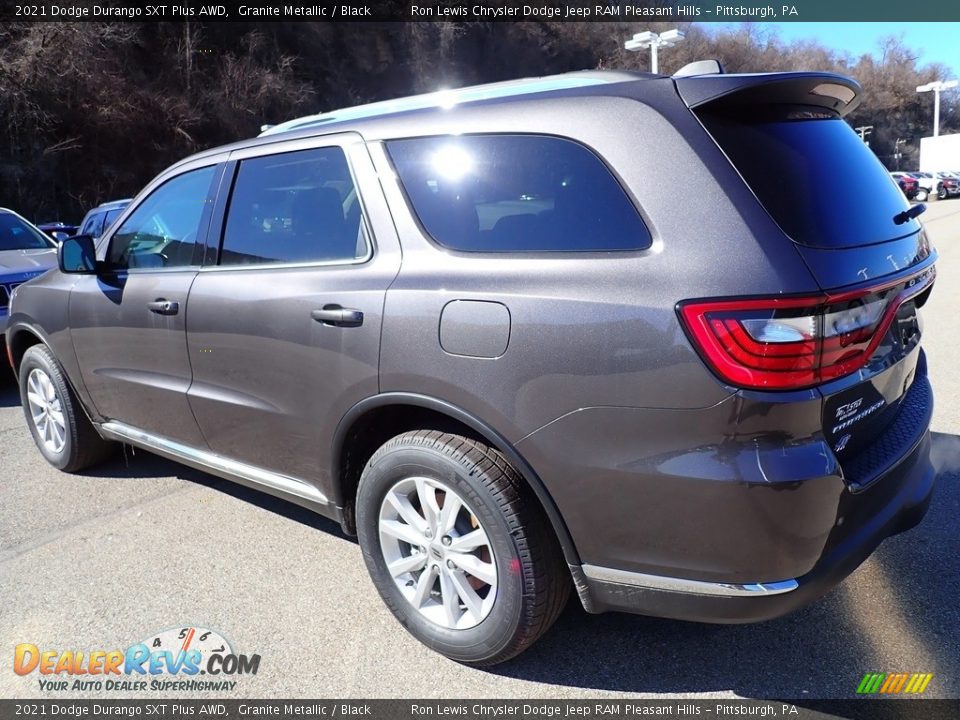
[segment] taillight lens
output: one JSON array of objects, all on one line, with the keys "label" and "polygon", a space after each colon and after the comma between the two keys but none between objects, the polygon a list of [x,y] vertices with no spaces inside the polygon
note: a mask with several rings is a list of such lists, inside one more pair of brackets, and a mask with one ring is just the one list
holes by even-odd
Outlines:
[{"label": "taillight lens", "polygon": [[853,373],[866,364],[888,330],[900,305],[926,289],[933,282],[934,272],[932,268],[905,281],[850,293],[788,298],[701,300],[679,303],[678,310],[683,324],[695,346],[713,370],[727,383],[742,388],[781,390],[806,388]]}]

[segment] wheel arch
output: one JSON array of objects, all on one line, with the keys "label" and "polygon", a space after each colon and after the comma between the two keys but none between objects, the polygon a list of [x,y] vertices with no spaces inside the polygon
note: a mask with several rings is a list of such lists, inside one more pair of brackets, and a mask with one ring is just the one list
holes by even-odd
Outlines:
[{"label": "wheel arch", "polygon": [[30,347],[39,344],[43,344],[50,347],[48,340],[44,337],[43,333],[28,325],[19,323],[8,329],[6,340],[8,359],[15,374],[19,375],[19,369],[23,356]]},{"label": "wheel arch", "polygon": [[[550,493],[536,472],[511,443],[486,422],[460,407],[433,397],[408,392],[389,392],[369,397],[354,405],[339,422],[333,439],[330,468],[333,487],[333,500],[339,509],[345,533],[355,534],[354,501],[360,474],[368,459],[383,442],[407,430],[423,428],[409,427],[410,423],[437,421],[445,426],[441,428],[469,435],[497,449],[509,460],[532,490],[548,518],[568,564],[579,565],[580,559],[571,535]],[[403,418],[394,427],[389,422],[379,424],[379,437],[374,435],[375,440],[365,442],[358,437],[364,429],[373,427],[384,417]]]}]

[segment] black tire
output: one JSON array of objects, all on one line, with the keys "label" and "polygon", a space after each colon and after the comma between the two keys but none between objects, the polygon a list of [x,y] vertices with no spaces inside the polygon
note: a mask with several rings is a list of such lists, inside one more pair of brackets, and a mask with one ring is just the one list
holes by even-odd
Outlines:
[{"label": "black tire", "polygon": [[[366,565],[376,588],[399,622],[423,644],[458,662],[479,666],[491,666],[505,661],[524,651],[550,628],[564,608],[569,595],[570,577],[560,547],[539,502],[519,474],[497,450],[474,440],[454,434],[424,430],[405,433],[388,441],[371,457],[362,474],[357,496],[357,523],[359,539]],[[489,615],[470,629],[452,629],[427,619],[399,590],[385,563],[379,532],[380,510],[388,492],[399,482],[412,477],[424,477],[442,482],[464,500],[489,538],[499,583]]]},{"label": "black tire", "polygon": [[947,199],[948,195],[946,188],[942,184],[938,188],[937,196],[939,200],[943,200]]},{"label": "black tire", "polygon": [[[80,403],[66,379],[59,363],[49,349],[43,345],[34,345],[27,350],[22,359],[19,372],[19,385],[22,405],[27,423],[37,447],[48,462],[55,467],[66,472],[77,472],[101,462],[111,454],[116,445],[101,438],[86,415]],[[65,429],[63,447],[57,452],[46,446],[31,413],[28,395],[28,381],[33,370],[39,370],[46,374],[52,384],[63,416]]]}]

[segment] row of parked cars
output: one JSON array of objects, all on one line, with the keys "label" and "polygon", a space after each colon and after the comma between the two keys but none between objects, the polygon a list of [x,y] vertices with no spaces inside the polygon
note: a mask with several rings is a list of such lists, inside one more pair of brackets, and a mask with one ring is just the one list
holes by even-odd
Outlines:
[{"label": "row of parked cars", "polygon": [[10,209],[0,208],[0,351],[3,345],[3,334],[6,328],[9,302],[15,288],[57,266],[57,246],[67,238],[80,234],[98,237],[103,234],[129,203],[130,198],[101,204],[89,210],[79,225],[73,225],[61,222],[46,222],[35,225]]},{"label": "row of parked cars", "polygon": [[68,237],[80,234],[98,237],[105,231],[129,204],[132,199],[126,198],[102,203],[88,211],[79,225],[73,225],[60,222],[50,222],[40,223],[36,226],[59,243]]},{"label": "row of parked cars", "polygon": [[923,202],[934,197],[941,200],[960,195],[960,171],[922,172],[904,172],[898,171],[890,173],[908,199]]}]

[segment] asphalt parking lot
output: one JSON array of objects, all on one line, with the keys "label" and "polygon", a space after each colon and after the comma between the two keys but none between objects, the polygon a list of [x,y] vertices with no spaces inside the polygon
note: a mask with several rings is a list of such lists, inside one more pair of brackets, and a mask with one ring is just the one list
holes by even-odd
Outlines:
[{"label": "asphalt parking lot", "polygon": [[960,199],[933,203],[923,218],[941,257],[937,287],[925,311],[925,341],[938,403],[934,420],[935,452],[942,471],[933,507],[921,527],[889,540],[850,579],[819,602],[786,618],[751,626],[711,626],[615,614],[589,616],[573,601],[550,634],[520,658],[488,671],[466,668],[432,653],[408,636],[382,605],[366,575],[357,545],[332,523],[286,503],[138,451],[82,476],[63,475],[45,464],[28,435],[12,377],[0,376],[0,698],[135,696],[136,692],[41,693],[36,676],[16,676],[11,663],[15,644],[30,642],[44,648],[93,650],[123,648],[170,627],[200,626],[220,630],[238,652],[260,654],[259,673],[238,678],[235,697],[579,698],[617,695],[798,698],[851,697],[865,672],[934,672],[926,696],[960,698],[960,408],[960,374],[956,370],[960,330]]}]

